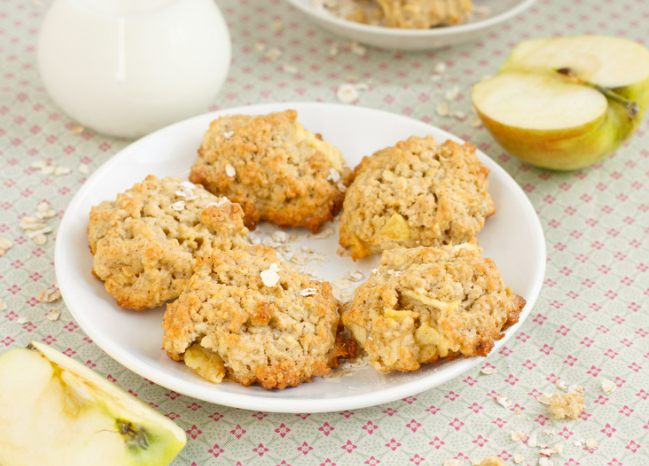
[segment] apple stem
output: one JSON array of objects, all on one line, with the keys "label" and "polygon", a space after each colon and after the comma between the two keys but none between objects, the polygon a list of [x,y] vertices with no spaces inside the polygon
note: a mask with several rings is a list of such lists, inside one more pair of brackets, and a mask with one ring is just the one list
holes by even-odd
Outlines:
[{"label": "apple stem", "polygon": [[611,100],[621,105],[626,109],[629,119],[633,119],[640,113],[639,105],[635,102],[627,99],[611,89],[589,83],[584,81],[577,76],[572,69],[566,67],[564,68],[560,68],[555,71],[569,78],[573,81],[583,84],[592,86]]}]

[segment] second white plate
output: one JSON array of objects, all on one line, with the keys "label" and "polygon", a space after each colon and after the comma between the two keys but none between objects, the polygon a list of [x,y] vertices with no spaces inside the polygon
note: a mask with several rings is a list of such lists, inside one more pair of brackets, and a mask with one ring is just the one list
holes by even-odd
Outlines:
[{"label": "second white plate", "polygon": [[[70,203],[58,231],[55,255],[57,280],[66,303],[79,325],[99,347],[124,366],[154,382],[170,389],[199,399],[233,407],[270,412],[311,413],[361,408],[395,400],[432,388],[453,378],[482,362],[483,358],[461,359],[426,366],[416,372],[381,374],[368,367],[334,381],[315,378],[313,382],[289,389],[268,391],[255,386],[247,387],[228,382],[216,385],[205,381],[182,364],[171,360],[161,348],[163,307],[142,313],[118,307],[101,282],[91,275],[92,256],[87,245],[86,229],[91,206],[116,195],[151,174],[161,177],[174,175],[186,177],[197,156],[196,152],[211,121],[221,115],[231,113],[261,114],[288,109],[298,110],[298,120],[310,131],[319,133],[341,150],[349,166],[354,167],[365,156],[413,135],[422,136],[431,134],[440,142],[449,139],[462,142],[459,138],[422,122],[386,112],[343,105],[315,103],[280,103],[230,109],[193,118],[160,130],[132,144],[110,159],[89,178]],[[512,336],[527,317],[538,296],[544,275],[546,256],[542,229],[534,209],[521,189],[509,175],[486,155],[478,152],[481,161],[490,169],[489,190],[495,201],[497,213],[489,218],[478,238],[485,255],[494,259],[509,287],[528,301],[517,324],[506,331],[506,336],[495,345],[494,353]],[[366,278],[378,261],[375,257],[356,262],[336,255],[338,235],[323,240],[307,239],[302,244],[313,248],[331,258],[320,269],[322,276],[329,280],[341,278],[349,271],[361,270]]]}]

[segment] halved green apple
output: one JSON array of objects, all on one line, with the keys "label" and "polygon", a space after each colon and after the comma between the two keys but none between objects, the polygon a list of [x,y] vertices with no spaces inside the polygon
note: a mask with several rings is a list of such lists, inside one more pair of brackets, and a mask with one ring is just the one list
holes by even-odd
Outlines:
[{"label": "halved green apple", "polygon": [[11,350],[0,356],[0,464],[4,466],[38,465],[43,466],[115,466],[128,465],[167,466],[186,444],[186,434],[174,423],[120,388],[79,363],[41,343],[31,342],[30,349],[20,348]]},{"label": "halved green apple", "polygon": [[622,38],[602,36],[579,36],[524,41],[515,48],[496,76],[477,84],[472,91],[473,104],[485,126],[506,151],[533,165],[558,170],[571,170],[585,167],[611,154],[632,135],[640,123],[649,103],[649,51],[638,43]]}]

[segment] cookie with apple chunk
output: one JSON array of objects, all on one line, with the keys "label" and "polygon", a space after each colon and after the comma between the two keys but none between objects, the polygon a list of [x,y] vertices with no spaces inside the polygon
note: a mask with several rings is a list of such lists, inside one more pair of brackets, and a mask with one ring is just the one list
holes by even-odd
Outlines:
[{"label": "cookie with apple chunk", "polygon": [[476,236],[483,227],[487,217],[495,212],[494,202],[488,191],[488,170],[477,158],[474,146],[467,143],[461,145],[449,140],[440,145],[430,135],[423,138],[414,136],[364,158],[355,170],[355,179],[347,191],[340,223],[340,245],[347,249],[355,260],[371,254],[398,247],[437,246],[467,242]]},{"label": "cookie with apple chunk", "polygon": [[282,112],[259,116],[245,115],[229,115],[221,117],[212,122],[199,149],[199,157],[191,169],[190,180],[203,185],[210,192],[227,197],[233,202],[239,203],[245,211],[245,225],[253,231],[260,219],[284,227],[305,226],[312,232],[316,232],[321,224],[332,218],[340,209],[351,172],[346,166],[341,154],[336,148],[316,134],[310,132],[297,122],[297,112],[292,109]]},{"label": "cookie with apple chunk", "polygon": [[246,385],[257,383],[265,389],[290,387],[326,374],[338,364],[337,357],[353,355],[354,345],[338,336],[339,306],[329,283],[313,280],[292,270],[288,264],[280,262],[274,250],[259,245],[251,248],[226,251],[217,251],[201,260],[197,271],[178,300],[168,305],[163,320],[163,347],[173,360],[182,361],[204,379],[217,384],[226,379]]},{"label": "cookie with apple chunk", "polygon": [[502,331],[515,324],[526,302],[506,286],[494,262],[481,256],[482,249],[470,242],[460,245],[437,248],[398,248],[383,252],[380,264],[365,283],[359,286],[352,301],[346,305],[341,316],[342,322],[360,346],[367,352],[370,366],[381,372],[417,370],[421,364],[459,357],[485,356],[491,351],[495,342],[504,336]]}]

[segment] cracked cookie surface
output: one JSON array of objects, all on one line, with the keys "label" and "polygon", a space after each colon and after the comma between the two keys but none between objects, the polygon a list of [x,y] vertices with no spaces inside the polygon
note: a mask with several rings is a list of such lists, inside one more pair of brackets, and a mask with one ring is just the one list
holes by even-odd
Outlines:
[{"label": "cracked cookie surface", "polygon": [[380,264],[370,278],[358,288],[353,300],[346,305],[341,317],[344,325],[368,354],[370,364],[378,371],[385,372],[394,370],[405,371],[417,370],[422,364],[458,357],[486,356],[494,346],[494,342],[504,336],[501,332],[518,321],[518,317],[526,302],[505,285],[495,264],[491,259],[481,257],[482,249],[471,243],[461,245],[432,248],[393,249],[383,252]]},{"label": "cracked cookie surface", "polygon": [[290,387],[326,374],[337,365],[337,357],[346,352],[341,340],[336,340],[339,317],[339,302],[334,298],[330,283],[312,280],[307,276],[293,271],[288,264],[280,262],[274,250],[260,245],[249,248],[216,252],[201,259],[197,271],[178,300],[168,305],[163,320],[163,347],[174,360],[183,361],[205,379],[215,383],[228,379],[247,385],[257,383],[265,389]]},{"label": "cracked cookie surface", "polygon": [[207,192],[201,187],[174,177],[159,179],[151,174],[142,182],[119,194],[114,201],[105,201],[96,206],[92,207],[88,227],[88,237],[93,258],[93,274],[105,282],[105,288],[117,301],[118,305],[137,310],[143,310],[159,306],[179,296],[192,274],[196,258],[214,249],[226,249],[245,245],[247,230],[244,226],[242,209],[225,198],[219,198]]},{"label": "cracked cookie surface", "polygon": [[423,138],[414,136],[364,158],[356,168],[354,181],[347,190],[340,222],[340,245],[347,249],[355,259],[396,247],[437,246],[467,242],[477,235],[483,227],[487,217],[495,212],[494,202],[488,192],[488,169],[480,162],[475,153],[475,147],[467,143],[460,145],[451,140],[439,145],[431,135]]},{"label": "cracked cookie surface", "polygon": [[333,217],[339,211],[351,171],[347,168],[340,152],[318,135],[311,133],[296,121],[298,112],[291,110],[282,112],[259,116],[241,115],[226,115],[212,122],[199,150],[199,157],[193,166],[190,175],[190,180],[203,185],[212,193],[225,196],[244,207],[246,226],[252,230],[261,219],[284,227],[304,226],[315,233],[320,225]]}]

